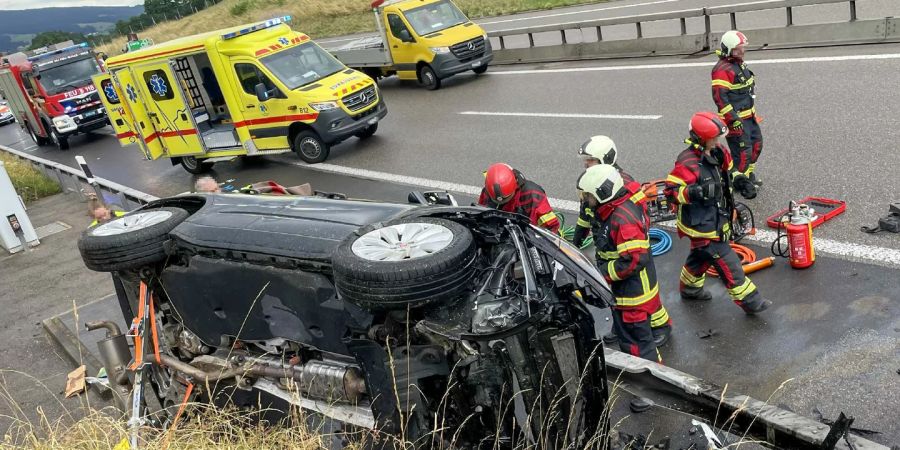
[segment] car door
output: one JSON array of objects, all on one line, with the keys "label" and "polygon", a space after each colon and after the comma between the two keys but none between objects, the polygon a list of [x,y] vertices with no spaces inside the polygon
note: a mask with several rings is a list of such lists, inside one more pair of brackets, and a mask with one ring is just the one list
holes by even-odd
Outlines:
[{"label": "car door", "polygon": [[[201,140],[192,116],[191,109],[185,99],[183,91],[168,62],[164,61],[136,66],[137,80],[146,99],[148,114],[158,132],[154,138],[159,139],[169,157],[201,155],[205,153],[205,148]],[[147,140],[152,140],[150,135]]]},{"label": "car door", "polygon": [[[272,81],[272,77],[253,59],[232,59],[234,86],[234,90],[239,101],[243,120],[235,123],[236,127],[247,132],[257,148],[261,150],[272,150],[289,148],[288,137],[288,130],[292,120],[291,113],[296,114],[297,109],[287,98],[278,86]],[[254,87],[260,83],[264,85],[268,94],[268,98],[262,101],[258,99]]]},{"label": "car door", "polygon": [[417,50],[416,42],[411,30],[402,17],[396,13],[386,13],[387,36],[388,44],[397,72],[399,78],[404,79],[417,79],[416,67]]},{"label": "car door", "polygon": [[142,151],[147,159],[155,160],[165,155],[165,149],[161,141],[156,138],[158,132],[148,113],[148,107],[141,90],[135,80],[134,74],[130,68],[114,69],[115,79],[119,89],[120,99],[127,110],[131,113],[133,129],[140,141]]}]

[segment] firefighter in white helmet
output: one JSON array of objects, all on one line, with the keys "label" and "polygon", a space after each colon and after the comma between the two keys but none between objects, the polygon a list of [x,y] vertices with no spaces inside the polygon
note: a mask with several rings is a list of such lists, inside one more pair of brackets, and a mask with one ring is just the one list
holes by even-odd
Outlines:
[{"label": "firefighter in white helmet", "polygon": [[720,59],[711,71],[712,95],[720,116],[729,128],[726,138],[735,167],[734,187],[744,197],[750,199],[756,196],[757,186],[761,185],[755,172],[756,164],[762,150],[763,140],[755,105],[755,74],[745,65],[744,56],[748,41],[745,35],[739,31],[733,30],[723,34],[717,53]]},{"label": "firefighter in white helmet", "polygon": [[661,362],[651,327],[651,316],[661,308],[661,303],[657,278],[649,243],[649,219],[642,203],[633,201],[634,195],[641,187],[636,183],[625,184],[615,167],[603,163],[587,168],[576,183],[584,202],[593,210],[595,219],[601,231],[595,244],[598,254],[598,268],[610,284],[616,303],[613,309],[614,327],[621,351],[649,360]]}]

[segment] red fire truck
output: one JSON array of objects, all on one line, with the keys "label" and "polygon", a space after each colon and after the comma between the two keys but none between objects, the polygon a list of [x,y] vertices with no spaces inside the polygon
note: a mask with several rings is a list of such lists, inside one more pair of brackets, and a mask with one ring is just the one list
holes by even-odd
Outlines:
[{"label": "red fire truck", "polygon": [[102,128],[109,124],[109,119],[91,79],[92,76],[102,72],[102,64],[89,46],[85,43],[74,45],[68,43],[54,45],[32,54],[18,53],[5,56],[0,64],[0,88],[19,124],[31,137],[37,145],[55,145],[62,150],[68,149],[70,136]]}]

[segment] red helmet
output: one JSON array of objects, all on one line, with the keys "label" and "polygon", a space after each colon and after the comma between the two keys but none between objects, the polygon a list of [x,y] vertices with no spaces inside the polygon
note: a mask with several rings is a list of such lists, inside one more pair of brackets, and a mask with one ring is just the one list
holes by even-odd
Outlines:
[{"label": "red helmet", "polygon": [[495,204],[504,204],[509,201],[518,189],[518,183],[516,173],[509,165],[502,163],[495,163],[490,166],[485,174],[485,189],[488,196]]},{"label": "red helmet", "polygon": [[692,116],[690,123],[690,131],[692,135],[701,140],[707,140],[716,138],[727,133],[728,129],[724,122],[716,113],[710,112],[698,112]]}]

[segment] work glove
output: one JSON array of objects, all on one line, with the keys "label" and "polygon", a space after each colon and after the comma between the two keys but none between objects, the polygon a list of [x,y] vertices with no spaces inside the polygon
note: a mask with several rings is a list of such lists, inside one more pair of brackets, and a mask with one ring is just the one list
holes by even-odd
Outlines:
[{"label": "work glove", "polygon": [[743,135],[744,130],[743,129],[743,125],[741,120],[736,120],[731,123],[729,132],[728,133],[728,137],[735,136],[739,136]]},{"label": "work glove", "polygon": [[578,248],[582,247],[586,238],[589,234],[590,229],[588,228],[576,226],[575,230],[573,235],[572,244]]},{"label": "work glove", "polygon": [[717,200],[720,199],[723,193],[721,184],[711,181],[701,184],[697,184],[689,186],[688,191],[688,195],[691,202],[706,203],[713,203]]},{"label": "work glove", "polygon": [[757,195],[757,189],[755,184],[745,175],[740,174],[736,174],[733,179],[733,183],[735,190],[737,190],[742,197],[749,200],[755,198]]}]

